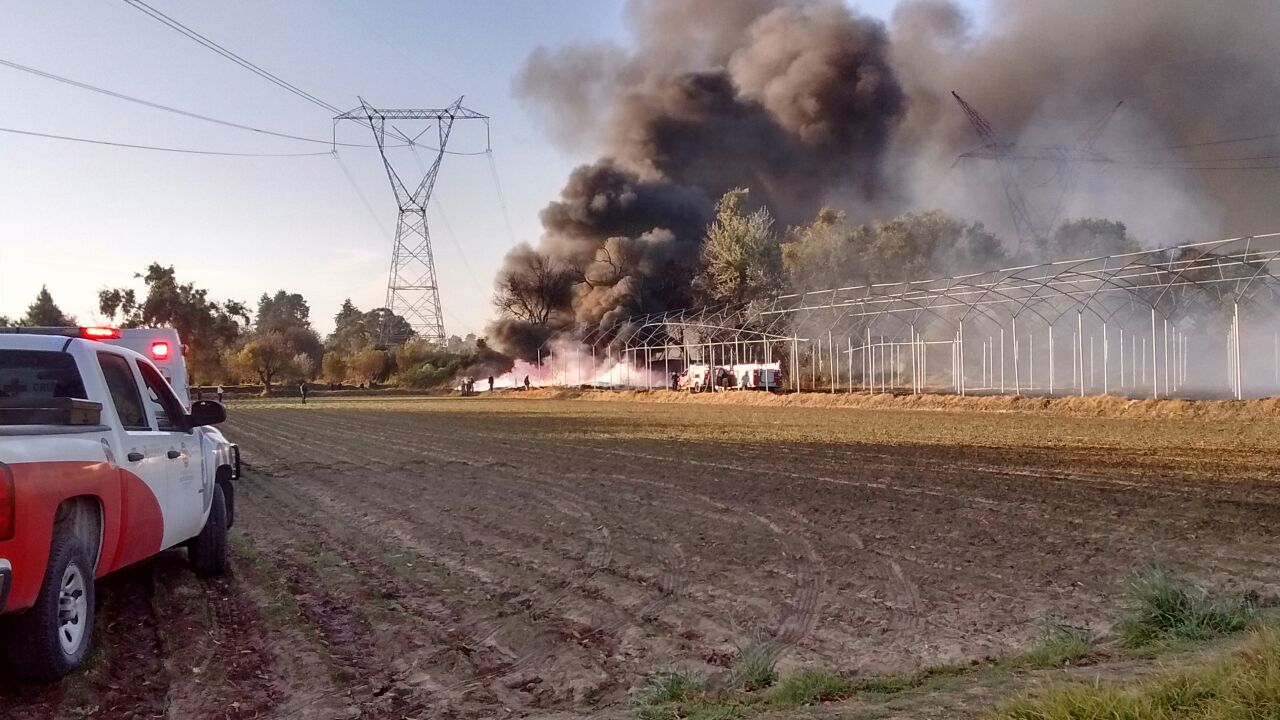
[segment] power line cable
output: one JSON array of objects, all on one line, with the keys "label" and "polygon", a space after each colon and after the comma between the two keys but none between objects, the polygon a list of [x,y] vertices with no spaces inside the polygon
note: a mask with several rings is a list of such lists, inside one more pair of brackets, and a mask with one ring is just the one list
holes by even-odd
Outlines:
[{"label": "power line cable", "polygon": [[1242,143],[1268,139],[1280,138],[1280,133],[1270,133],[1245,137],[1222,139],[1176,145],[1110,151],[1117,154],[1128,154],[1158,152],[1174,150],[1189,149],[1212,146]]},{"label": "power line cable", "polygon": [[[334,115],[342,115],[343,111],[288,82],[213,41],[152,7],[142,0],[122,0],[127,4],[172,29],[214,52],[276,85],[328,111]],[[406,143],[412,142],[397,131],[395,134]],[[369,121],[356,121],[367,127],[373,127]]]},{"label": "power line cable", "polygon": [[142,0],[122,0],[127,4],[212,51],[288,91],[337,115],[343,113],[339,109],[273,74],[213,41],[152,7]]},{"label": "power line cable", "polygon": [[103,88],[0,58],[0,65],[48,79],[81,89],[160,110],[233,128],[284,138],[333,146],[352,147],[376,147],[368,144],[356,144],[337,142],[330,140],[311,138],[250,126],[164,105]]},{"label": "power line cable", "polygon": [[389,243],[395,240],[384,224],[368,199],[361,190],[339,153],[333,153],[333,156],[344,176],[381,233]]},{"label": "power line cable", "polygon": [[515,245],[517,241],[509,216],[508,210],[504,194],[492,148],[489,148],[487,154],[492,177],[495,185],[500,207],[504,222],[511,245]]},{"label": "power line cable", "polygon": [[0,132],[36,137],[99,145],[123,148],[189,154],[216,156],[243,157],[303,157],[332,155],[332,151],[324,152],[294,153],[257,153],[216,151],[143,145],[76,137],[10,128],[0,127]]},{"label": "power line cable", "polygon": [[438,197],[433,196],[432,203],[444,226],[447,236],[454,247],[474,287],[480,295],[484,295],[483,287],[468,260],[451,226]]}]

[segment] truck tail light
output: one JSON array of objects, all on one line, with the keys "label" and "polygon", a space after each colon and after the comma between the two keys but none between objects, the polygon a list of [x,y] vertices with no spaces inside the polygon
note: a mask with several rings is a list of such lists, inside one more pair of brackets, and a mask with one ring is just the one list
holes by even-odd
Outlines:
[{"label": "truck tail light", "polygon": [[159,360],[166,360],[169,358],[171,350],[169,343],[164,341],[156,341],[151,344],[151,354],[154,359]]},{"label": "truck tail light", "polygon": [[120,329],[108,327],[82,327],[80,329],[82,338],[97,340],[121,339],[122,333]]},{"label": "truck tail light", "polygon": [[16,507],[14,485],[12,474],[6,466],[0,463],[0,541],[12,540],[15,535]]}]

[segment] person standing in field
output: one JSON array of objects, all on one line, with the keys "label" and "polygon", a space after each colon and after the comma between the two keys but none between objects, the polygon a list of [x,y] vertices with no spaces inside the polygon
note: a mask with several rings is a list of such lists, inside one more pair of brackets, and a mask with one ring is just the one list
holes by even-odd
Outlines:
[{"label": "person standing in field", "polygon": [[494,389],[494,378],[491,374],[488,378],[488,388],[491,393]]},{"label": "person standing in field", "polygon": [[529,390],[531,386],[530,379],[528,375],[526,375],[523,381],[523,385],[525,390]]},{"label": "person standing in field", "polygon": [[305,382],[300,382],[298,386],[302,404],[307,404],[308,390],[307,386]]},{"label": "person standing in field", "polygon": [[224,389],[220,384],[216,389],[217,400],[220,404],[224,404]]}]

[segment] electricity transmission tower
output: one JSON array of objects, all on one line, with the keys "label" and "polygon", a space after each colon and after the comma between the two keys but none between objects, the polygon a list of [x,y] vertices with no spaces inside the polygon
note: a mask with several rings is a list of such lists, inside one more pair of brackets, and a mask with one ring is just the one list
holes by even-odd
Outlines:
[{"label": "electricity transmission tower", "polygon": [[[338,121],[352,120],[371,129],[382,158],[398,207],[398,217],[387,289],[385,307],[393,314],[403,317],[417,337],[430,343],[445,344],[445,336],[438,284],[426,213],[455,120],[483,120],[487,125],[489,117],[464,107],[460,97],[455,103],[443,109],[378,109],[361,100],[361,106],[335,117],[335,129]],[[388,148],[420,148],[435,152],[435,158],[416,185],[406,184],[388,156]],[[403,343],[408,337],[384,318],[379,341],[384,345]],[[388,122],[426,122],[427,126],[412,137]],[[418,140],[432,128],[436,129],[436,146],[419,145]],[[392,143],[388,146],[388,133]]]},{"label": "electricity transmission tower", "polygon": [[[983,144],[978,149],[959,155],[960,159],[988,159],[996,162],[1018,239],[1015,253],[1020,253],[1028,240],[1040,248],[1044,248],[1068,199],[1075,189],[1084,163],[1112,163],[1111,159],[1093,149],[1094,144],[1108,123],[1124,102],[1119,103],[1085,132],[1074,147],[1058,145],[1020,147],[1013,143],[1000,140],[988,120],[956,93],[951,92]],[[1025,170],[1035,163],[1049,163],[1056,173],[1045,185],[1056,185],[1057,191],[1052,208],[1047,212],[1038,212],[1028,200],[1023,190]]]}]

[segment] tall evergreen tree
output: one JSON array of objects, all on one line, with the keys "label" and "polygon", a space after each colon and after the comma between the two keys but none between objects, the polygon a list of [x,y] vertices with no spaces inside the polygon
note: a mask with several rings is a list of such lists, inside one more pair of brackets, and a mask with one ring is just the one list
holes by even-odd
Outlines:
[{"label": "tall evergreen tree", "polygon": [[76,319],[72,316],[65,314],[54,301],[46,286],[42,286],[33,303],[28,306],[26,314],[20,324],[39,327],[51,327],[72,326],[76,324]]}]

